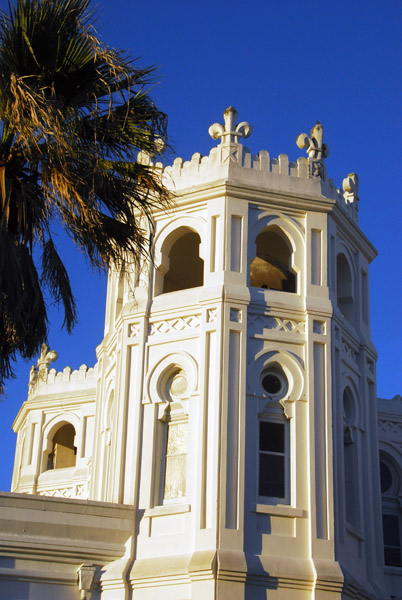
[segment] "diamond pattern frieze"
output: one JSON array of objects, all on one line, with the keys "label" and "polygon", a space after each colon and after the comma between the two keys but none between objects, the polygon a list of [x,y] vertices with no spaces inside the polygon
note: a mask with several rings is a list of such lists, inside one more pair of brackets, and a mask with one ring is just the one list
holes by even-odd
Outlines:
[{"label": "diamond pattern frieze", "polygon": [[398,435],[398,436],[402,434],[402,423],[396,423],[391,421],[385,420],[380,419],[378,422],[379,428],[381,432],[393,435]]},{"label": "diamond pattern frieze", "polygon": [[288,319],[279,317],[258,315],[249,317],[249,325],[255,329],[261,329],[290,333],[305,334],[305,321],[300,321],[293,319]]},{"label": "diamond pattern frieze", "polygon": [[165,334],[173,332],[179,332],[187,330],[195,329],[199,327],[201,323],[201,319],[199,315],[189,315],[191,316],[179,317],[162,321],[154,322],[150,324],[150,335],[159,334]]}]

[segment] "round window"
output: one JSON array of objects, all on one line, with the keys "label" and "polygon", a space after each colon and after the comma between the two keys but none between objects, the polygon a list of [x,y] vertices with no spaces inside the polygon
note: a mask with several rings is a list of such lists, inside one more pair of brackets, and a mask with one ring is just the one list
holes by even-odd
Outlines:
[{"label": "round window", "polygon": [[269,370],[262,374],[261,383],[263,388],[265,392],[271,396],[275,396],[284,395],[287,389],[286,380],[283,374],[275,370]]}]

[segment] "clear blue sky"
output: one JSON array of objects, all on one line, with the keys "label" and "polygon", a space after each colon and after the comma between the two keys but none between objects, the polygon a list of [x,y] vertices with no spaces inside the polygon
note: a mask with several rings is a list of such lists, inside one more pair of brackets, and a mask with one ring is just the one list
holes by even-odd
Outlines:
[{"label": "clear blue sky", "polygon": [[[292,161],[304,153],[295,145],[297,134],[309,131],[318,119],[325,127],[324,139],[331,151],[326,163],[329,176],[341,187],[343,178],[350,172],[357,172],[360,179],[360,227],[380,252],[370,271],[372,337],[378,351],[378,396],[389,397],[401,392],[401,320],[401,230],[402,226],[401,195],[401,55],[402,5],[400,0],[319,0],[254,0],[250,5],[238,0],[206,0],[197,3],[177,0],[144,2],[99,0],[97,30],[109,45],[129,50],[140,66],[159,65],[152,94],[156,104],[169,115],[169,132],[176,155],[188,160],[194,152],[208,153],[214,142],[206,133],[210,124],[222,120],[222,112],[231,104],[237,108],[240,120],[249,121],[255,129],[247,144],[254,154],[265,148],[273,157],[285,152]],[[60,354],[55,366],[59,370],[68,365],[76,369],[83,363],[94,365],[95,347],[102,340],[105,296],[105,279],[91,272],[72,244],[60,238],[59,248],[68,265],[79,309],[79,324],[71,337],[60,329],[62,321],[56,310],[51,312],[50,346]],[[30,364],[19,361],[16,380],[8,383],[6,396],[0,405],[1,450],[0,489],[9,490],[15,441],[11,425],[26,395]],[[6,8],[6,0],[0,0],[0,6]]]}]

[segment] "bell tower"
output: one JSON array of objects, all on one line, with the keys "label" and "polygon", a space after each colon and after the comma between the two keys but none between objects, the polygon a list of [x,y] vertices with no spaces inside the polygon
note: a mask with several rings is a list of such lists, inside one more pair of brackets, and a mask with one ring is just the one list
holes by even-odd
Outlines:
[{"label": "bell tower", "polygon": [[[62,537],[60,567],[69,573],[63,582],[75,581],[77,569],[87,568],[96,578],[101,600],[262,600],[268,597],[283,600],[385,599],[375,380],[376,352],[370,338],[368,280],[370,264],[377,252],[358,227],[359,186],[355,172],[345,177],[341,191],[327,175],[325,161],[329,154],[321,123],[297,137],[297,146],[308,154],[293,162],[284,154],[272,158],[265,149],[254,155],[241,142],[252,134],[251,124],[237,121],[237,111],[229,106],[221,123],[212,124],[208,132],[217,143],[206,157],[196,152],[188,162],[178,158],[166,168],[142,151],[137,159],[156,171],[172,192],[174,203],[168,212],[155,211],[152,255],[140,265],[109,274],[104,339],[97,349],[98,362],[92,370],[83,364],[78,371],[49,369],[57,354],[44,345],[37,365],[31,368],[28,397],[14,422],[18,437],[12,492],[34,494],[25,504],[37,502],[37,495],[48,496],[46,510],[87,515],[74,530],[77,538],[97,540],[91,549],[78,541],[68,565],[63,554],[71,529],[48,530]],[[86,564],[76,564],[82,554]]]},{"label": "bell tower", "polygon": [[328,178],[324,161],[329,155],[320,123],[297,137],[297,145],[308,153],[293,164],[284,153],[272,159],[266,150],[254,155],[239,141],[252,133],[251,124],[237,121],[237,111],[231,106],[224,112],[224,124],[214,123],[208,131],[217,144],[205,158],[196,152],[188,162],[177,157],[170,168],[145,155],[138,157],[157,171],[174,194],[175,207],[155,214],[153,259],[128,275],[110,273],[105,336],[98,350],[100,382],[96,413],[96,437],[91,493],[93,499],[130,503],[135,506],[135,539],[129,585],[137,598],[212,599],[238,599],[277,598],[384,598],[383,588],[375,399],[375,350],[370,340],[368,301],[368,265],[377,253],[358,227],[358,177],[353,173],[344,178],[342,191]]}]

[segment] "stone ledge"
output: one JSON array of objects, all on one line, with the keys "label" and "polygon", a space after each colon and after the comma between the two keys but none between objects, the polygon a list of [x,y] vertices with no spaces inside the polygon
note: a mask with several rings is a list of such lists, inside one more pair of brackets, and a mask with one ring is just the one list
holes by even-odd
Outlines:
[{"label": "stone ledge", "polygon": [[147,509],[145,510],[144,515],[145,518],[149,518],[186,513],[191,511],[191,504],[173,504],[171,505],[165,505]]},{"label": "stone ledge", "polygon": [[258,504],[252,506],[252,512],[282,517],[301,518],[307,518],[309,513],[305,510],[292,507],[276,505],[277,506],[270,505]]}]

